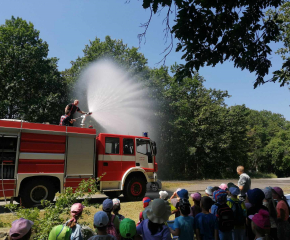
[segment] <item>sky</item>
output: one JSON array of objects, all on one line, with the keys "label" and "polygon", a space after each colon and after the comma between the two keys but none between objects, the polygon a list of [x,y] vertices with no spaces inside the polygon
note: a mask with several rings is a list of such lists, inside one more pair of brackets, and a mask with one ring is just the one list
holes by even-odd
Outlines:
[{"label": "sky", "polygon": [[[150,14],[149,10],[143,9],[141,0],[132,0],[128,3],[124,0],[52,0],[48,1],[32,0],[2,0],[0,11],[0,24],[4,24],[6,19],[10,19],[12,15],[33,23],[36,29],[40,31],[40,37],[49,44],[49,57],[55,57],[59,58],[58,66],[60,71],[70,68],[70,62],[83,55],[82,51],[89,40],[93,40],[97,37],[103,40],[108,35],[113,39],[121,39],[130,47],[134,46],[139,48],[139,42],[137,35],[145,30],[139,26],[148,21]],[[233,62],[228,62],[212,67],[202,67],[199,72],[206,80],[205,85],[208,88],[227,90],[231,97],[225,101],[230,106],[244,104],[251,109],[260,110],[267,110],[284,115],[287,120],[290,120],[290,108],[289,106],[290,94],[288,87],[280,87],[278,83],[267,83],[254,89],[253,85],[256,78],[255,74],[248,71],[235,68]],[[154,15],[146,35],[146,43],[143,42],[140,46],[140,50],[148,60],[149,67],[161,67],[157,64],[163,57],[162,52],[167,45],[164,42],[164,34],[163,30],[165,26],[161,23],[165,15],[164,11],[157,15]],[[168,56],[165,64],[169,66],[175,63],[184,63],[181,59],[182,54],[174,50]],[[273,54],[271,57],[273,67],[270,69],[270,73],[280,68],[282,64],[281,58],[277,55]],[[282,45],[272,43],[271,47],[274,51]],[[265,80],[270,79],[272,75],[265,76]],[[178,42],[175,38],[174,45]],[[173,14],[171,23],[173,23]]]}]

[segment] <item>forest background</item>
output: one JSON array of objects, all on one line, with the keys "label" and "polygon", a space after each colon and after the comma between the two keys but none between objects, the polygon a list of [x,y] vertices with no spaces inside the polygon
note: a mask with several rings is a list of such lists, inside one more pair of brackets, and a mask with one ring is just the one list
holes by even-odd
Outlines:
[{"label": "forest background", "polygon": [[[230,106],[225,105],[225,99],[230,97],[227,91],[205,88],[204,83],[205,79],[195,71],[191,75],[178,71],[183,66],[176,64],[172,66],[162,66],[158,68],[150,68],[144,55],[134,47],[129,47],[121,40],[115,40],[108,35],[103,42],[97,37],[84,46],[83,51],[84,55],[72,61],[70,69],[60,72],[57,67],[58,58],[48,58],[48,44],[39,37],[39,31],[34,28],[33,24],[17,17],[13,17],[0,26],[0,119],[21,119],[33,122],[49,122],[57,125],[64,108],[74,98],[68,93],[75,92],[74,85],[83,69],[90,63],[104,57],[109,57],[127,70],[129,74],[142,84],[144,88],[149,89],[150,98],[154,100],[156,107],[152,108],[158,121],[154,129],[158,148],[158,154],[157,159],[159,166],[158,174],[160,179],[176,179],[180,180],[214,178],[222,178],[236,176],[236,167],[243,164],[248,171],[273,173],[280,177],[290,176],[290,123],[282,115],[268,111],[258,111],[250,109],[243,105]],[[279,36],[279,40],[285,42],[285,48],[279,52],[286,60],[288,51],[289,31],[286,27]],[[283,77],[283,84],[287,84],[288,71],[286,66],[282,73],[275,73]],[[286,11],[280,11],[280,18],[289,17],[289,5]],[[269,11],[269,15],[276,13]]]}]

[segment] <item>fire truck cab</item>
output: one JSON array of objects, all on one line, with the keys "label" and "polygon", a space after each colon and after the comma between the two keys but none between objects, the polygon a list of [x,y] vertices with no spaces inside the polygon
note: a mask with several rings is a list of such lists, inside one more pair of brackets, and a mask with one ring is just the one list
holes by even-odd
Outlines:
[{"label": "fire truck cab", "polygon": [[111,134],[103,133],[97,134],[95,129],[62,126],[34,123],[16,120],[0,120],[0,197],[10,198],[13,197],[27,207],[38,204],[44,199],[52,201],[56,192],[63,192],[65,188],[70,187],[76,189],[79,183],[84,179],[95,178],[102,176],[99,185],[100,191],[111,197],[118,197],[122,192],[129,201],[137,201],[142,199],[146,192],[146,183],[152,183],[157,181],[157,165],[155,157],[157,152],[156,144],[147,137]]}]

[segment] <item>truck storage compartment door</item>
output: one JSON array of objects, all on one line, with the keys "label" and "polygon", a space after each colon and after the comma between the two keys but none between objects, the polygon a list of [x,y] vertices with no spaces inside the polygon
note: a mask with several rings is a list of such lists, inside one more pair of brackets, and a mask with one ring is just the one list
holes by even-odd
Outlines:
[{"label": "truck storage compartment door", "polygon": [[66,177],[94,177],[95,145],[95,136],[90,136],[86,135],[86,136],[69,135],[68,138],[67,152],[66,171]]}]

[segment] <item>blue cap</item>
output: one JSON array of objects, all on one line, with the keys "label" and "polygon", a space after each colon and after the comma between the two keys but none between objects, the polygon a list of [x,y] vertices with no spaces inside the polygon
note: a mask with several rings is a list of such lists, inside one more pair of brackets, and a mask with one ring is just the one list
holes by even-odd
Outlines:
[{"label": "blue cap", "polygon": [[177,192],[177,195],[182,199],[189,199],[188,192],[186,189],[181,189],[181,190]]},{"label": "blue cap", "polygon": [[230,187],[229,190],[231,194],[236,196],[240,194],[240,192],[239,188],[235,187]]},{"label": "blue cap", "polygon": [[264,193],[261,189],[257,188],[253,188],[255,189],[251,189],[247,191],[247,193],[248,199],[251,204],[260,205],[264,204],[263,203],[263,199],[265,198],[265,194]]},{"label": "blue cap", "polygon": [[96,213],[95,212],[94,219],[94,226],[99,227],[103,227],[107,226],[109,222],[109,217],[108,219],[107,213],[103,212],[105,211],[100,211]]},{"label": "blue cap", "polygon": [[103,211],[108,212],[112,211],[113,205],[113,201],[110,199],[105,199],[103,202]]}]

